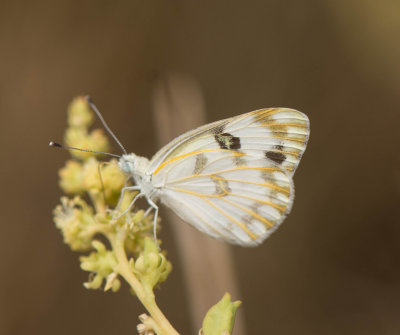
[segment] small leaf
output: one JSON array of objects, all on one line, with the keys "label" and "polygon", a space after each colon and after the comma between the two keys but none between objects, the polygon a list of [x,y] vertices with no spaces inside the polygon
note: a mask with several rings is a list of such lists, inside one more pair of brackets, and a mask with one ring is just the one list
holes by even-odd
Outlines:
[{"label": "small leaf", "polygon": [[229,293],[225,293],[222,299],[215,305],[210,308],[205,317],[203,321],[203,331],[204,335],[212,335],[231,334],[233,328],[235,317],[236,311],[241,303],[240,301],[231,302]]}]

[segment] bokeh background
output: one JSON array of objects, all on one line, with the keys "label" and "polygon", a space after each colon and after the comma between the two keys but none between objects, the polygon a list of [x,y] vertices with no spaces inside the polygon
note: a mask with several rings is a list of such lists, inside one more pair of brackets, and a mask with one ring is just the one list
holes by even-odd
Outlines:
[{"label": "bokeh background", "polygon": [[[191,77],[202,90],[207,121],[213,121],[264,107],[281,106],[296,108],[306,113],[312,122],[310,143],[295,177],[296,198],[292,212],[280,229],[260,247],[249,249],[233,247],[235,269],[241,294],[232,298],[242,300],[247,334],[400,334],[400,328],[400,162],[399,155],[400,133],[400,3],[395,1],[352,0],[174,1],[53,1],[39,0],[34,2],[1,1],[0,7],[0,138],[2,145],[1,183],[0,284],[0,334],[133,334],[143,308],[124,288],[116,294],[85,290],[82,286],[88,275],[79,269],[78,255],[70,251],[52,222],[52,210],[60,199],[57,172],[68,157],[68,153],[47,148],[48,140],[61,140],[66,126],[66,107],[74,96],[89,93],[128,150],[150,158],[158,148],[152,112],[155,86],[160,75],[176,73]],[[194,333],[187,310],[188,299],[177,249],[167,221],[163,221],[162,240],[175,269],[157,294],[160,306],[174,326],[183,334]]]}]

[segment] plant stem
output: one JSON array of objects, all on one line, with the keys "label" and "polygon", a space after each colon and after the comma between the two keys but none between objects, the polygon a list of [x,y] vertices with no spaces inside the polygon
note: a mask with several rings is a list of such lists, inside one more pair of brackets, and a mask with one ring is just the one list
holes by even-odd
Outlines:
[{"label": "plant stem", "polygon": [[124,243],[125,237],[112,233],[110,234],[106,234],[107,238],[109,239],[115,253],[118,263],[116,271],[125,279],[132,288],[137,296],[149,313],[154,321],[157,329],[154,329],[158,335],[180,335],[172,326],[157,305],[153,291],[149,288],[145,288],[132,271],[132,270],[125,252]]}]

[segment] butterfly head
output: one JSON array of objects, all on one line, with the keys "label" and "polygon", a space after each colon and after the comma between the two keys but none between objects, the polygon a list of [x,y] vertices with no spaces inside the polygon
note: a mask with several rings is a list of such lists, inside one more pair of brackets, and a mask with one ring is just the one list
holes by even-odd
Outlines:
[{"label": "butterfly head", "polygon": [[118,164],[122,171],[127,174],[129,175],[133,175],[135,179],[138,177],[142,178],[145,176],[145,172],[149,164],[149,160],[147,158],[135,155],[136,154],[130,153],[132,154],[125,154],[120,157]]}]

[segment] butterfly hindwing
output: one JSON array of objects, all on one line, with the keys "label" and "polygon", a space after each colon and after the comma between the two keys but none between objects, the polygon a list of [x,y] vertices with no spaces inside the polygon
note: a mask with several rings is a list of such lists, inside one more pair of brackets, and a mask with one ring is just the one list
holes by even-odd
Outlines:
[{"label": "butterfly hindwing", "polygon": [[[232,243],[250,246],[259,244],[276,228],[290,208],[292,203],[291,188],[291,177],[264,157],[246,156],[246,165],[237,160],[245,155],[238,156],[236,152],[219,149],[189,155],[164,170],[162,177],[154,176],[156,188],[158,182],[165,182],[160,191],[161,200],[171,208],[186,221],[202,231],[212,236]],[[184,166],[193,169],[188,176],[178,172],[185,172]]]}]

